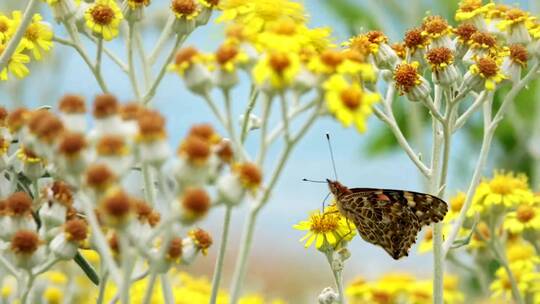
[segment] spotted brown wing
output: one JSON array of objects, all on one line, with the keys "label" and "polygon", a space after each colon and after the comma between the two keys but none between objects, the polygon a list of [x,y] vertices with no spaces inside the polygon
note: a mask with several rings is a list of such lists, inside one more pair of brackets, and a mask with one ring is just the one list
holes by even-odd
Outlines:
[{"label": "spotted brown wing", "polygon": [[361,237],[368,242],[381,246],[386,251],[395,259],[408,255],[408,250],[416,240],[416,236],[423,226],[443,219],[447,211],[447,204],[439,198],[426,194],[408,191],[364,188],[353,188],[351,193],[340,198],[338,203],[345,216],[355,223]]}]

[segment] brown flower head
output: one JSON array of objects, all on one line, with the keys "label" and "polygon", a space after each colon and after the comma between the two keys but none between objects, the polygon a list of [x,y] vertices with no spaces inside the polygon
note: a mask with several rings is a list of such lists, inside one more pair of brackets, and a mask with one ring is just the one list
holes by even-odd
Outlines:
[{"label": "brown flower head", "polygon": [[61,181],[56,180],[53,184],[51,188],[51,190],[53,194],[54,199],[58,202],[66,206],[68,206],[72,205],[73,201],[73,195],[71,189],[68,184],[62,181]]},{"label": "brown flower head", "polygon": [[464,0],[459,3],[459,10],[460,10],[464,12],[471,12],[483,6],[482,0]]},{"label": "brown flower head", "polygon": [[123,120],[126,121],[133,120],[137,120],[140,114],[144,111],[144,107],[139,103],[135,102],[130,102],[120,106],[120,114]]},{"label": "brown flower head", "polygon": [[72,219],[67,221],[64,225],[64,230],[66,234],[67,238],[67,240],[75,242],[80,242],[85,241],[88,235],[88,227],[87,222],[81,219]]},{"label": "brown flower head", "polygon": [[469,43],[471,39],[472,35],[478,32],[477,28],[473,25],[469,23],[463,23],[453,30],[454,33],[462,43]]},{"label": "brown flower head", "polygon": [[114,95],[110,94],[102,94],[96,96],[94,100],[93,110],[93,114],[96,119],[101,119],[109,117],[113,115],[118,114],[119,110],[119,104],[117,99]]},{"label": "brown flower head", "polygon": [[188,132],[188,137],[193,136],[198,137],[212,144],[218,143],[221,139],[220,137],[215,131],[211,124],[203,123],[201,124],[196,124],[191,127]]},{"label": "brown flower head", "polygon": [[405,60],[406,56],[406,51],[405,44],[400,42],[398,42],[393,44],[392,43],[391,47],[395,52],[398,57],[402,60]]},{"label": "brown flower head", "polygon": [[404,39],[404,43],[405,47],[413,51],[420,48],[425,48],[429,41],[428,37],[426,35],[422,35],[422,29],[420,28],[412,28],[405,33]]},{"label": "brown flower head", "polygon": [[27,255],[31,255],[36,252],[40,244],[39,238],[36,232],[29,230],[18,230],[14,235],[11,240],[11,250],[16,254]]},{"label": "brown flower head", "polygon": [[231,43],[226,43],[222,45],[221,45],[216,52],[215,57],[216,55],[216,60],[220,65],[224,65],[229,62],[233,60],[238,54],[239,52],[238,48],[235,44]]},{"label": "brown flower head", "polygon": [[182,255],[183,248],[182,247],[182,238],[178,237],[175,237],[170,240],[168,247],[167,254],[167,258],[173,261],[176,261],[180,259]]},{"label": "brown flower head", "polygon": [[57,139],[59,135],[63,133],[64,129],[63,123],[59,118],[52,114],[51,114],[43,118],[37,130],[36,134],[39,139],[45,142],[50,144],[56,139]]},{"label": "brown flower head", "polygon": [[218,144],[216,152],[219,158],[225,163],[231,163],[234,157],[234,152],[231,145],[230,141],[226,140],[223,140]]},{"label": "brown flower head", "polygon": [[8,112],[6,108],[2,106],[0,106],[0,127],[5,127],[7,122]]},{"label": "brown flower head", "polygon": [[90,13],[93,21],[98,24],[101,25],[105,26],[111,24],[111,23],[114,19],[115,13],[113,9],[108,5],[102,4],[97,4],[90,8]]},{"label": "brown flower head", "polygon": [[213,240],[210,234],[202,229],[199,228],[191,230],[188,234],[189,236],[193,241],[197,248],[199,248],[203,254],[204,255],[206,255],[209,247],[213,244]]},{"label": "brown flower head", "polygon": [[86,171],[85,178],[87,185],[95,189],[103,190],[107,188],[111,185],[116,181],[116,177],[112,171],[105,165],[101,164],[95,164],[89,166]]},{"label": "brown flower head", "polygon": [[454,57],[451,50],[445,47],[439,47],[437,48],[433,48],[428,51],[426,55],[426,58],[434,70],[440,70],[453,63]]},{"label": "brown flower head", "polygon": [[188,188],[185,192],[181,200],[182,209],[186,211],[188,216],[195,219],[204,216],[208,211],[210,207],[211,201],[210,197],[204,189],[198,188]]},{"label": "brown flower head", "polygon": [[368,39],[370,42],[371,43],[376,44],[387,43],[388,41],[388,37],[381,31],[373,30],[375,31],[370,31],[365,34]]},{"label": "brown flower head", "polygon": [[78,95],[66,94],[68,95],[65,95],[60,99],[58,107],[61,112],[69,114],[81,114],[86,113],[86,106],[85,101],[83,97]]},{"label": "brown flower head", "polygon": [[269,60],[269,64],[273,71],[277,73],[278,74],[283,74],[287,68],[291,65],[291,62],[287,54],[283,52],[272,52],[274,53],[270,54]]},{"label": "brown flower head", "polygon": [[490,57],[482,57],[477,60],[476,63],[477,66],[480,74],[484,76],[486,78],[490,78],[497,75],[498,71],[499,71],[499,67],[495,59],[494,59]]},{"label": "brown flower head", "polygon": [[209,157],[211,153],[210,144],[206,141],[196,136],[188,136],[181,144],[178,150],[178,154],[187,158],[188,161],[192,163],[197,165],[205,163]]},{"label": "brown flower head", "polygon": [[521,205],[517,208],[516,215],[517,220],[522,223],[527,223],[533,219],[535,218],[535,210],[532,206],[528,205]]},{"label": "brown flower head", "polygon": [[191,16],[197,13],[198,8],[197,3],[193,0],[172,0],[171,4],[171,8],[174,13],[178,16]]},{"label": "brown flower head", "polygon": [[60,138],[58,149],[59,153],[67,157],[73,158],[79,156],[82,150],[86,148],[87,144],[86,140],[83,134],[79,133],[71,132],[64,132]]},{"label": "brown flower head", "polygon": [[101,202],[102,209],[107,215],[116,220],[123,220],[129,215],[132,208],[132,202],[130,198],[127,193],[122,190],[116,190],[106,195]]},{"label": "brown flower head", "polygon": [[450,33],[451,29],[451,28],[448,23],[447,20],[440,16],[429,16],[424,19],[423,25],[422,23],[422,28],[425,33],[431,37],[438,38],[436,37]]},{"label": "brown flower head", "polygon": [[17,108],[9,113],[6,119],[6,122],[10,132],[14,133],[20,130],[22,127],[26,122],[30,114],[29,110],[25,108]]},{"label": "brown flower head", "polygon": [[342,52],[341,51],[332,49],[328,49],[328,50],[323,51],[320,55],[321,62],[328,67],[332,69],[337,69],[338,66],[343,62],[345,58]]},{"label": "brown flower head", "polygon": [[524,67],[528,66],[527,65],[527,62],[529,57],[527,49],[522,45],[520,44],[514,44],[509,46],[510,56],[510,58],[512,61],[517,63]]},{"label": "brown flower head", "polygon": [[394,72],[394,79],[396,83],[396,87],[399,89],[402,94],[410,92],[411,89],[417,86],[420,82],[420,76],[417,71],[418,66],[417,63],[407,64],[409,63],[402,63],[397,66]]},{"label": "brown flower head", "polygon": [[138,125],[139,129],[139,134],[138,139],[142,141],[154,141],[160,139],[166,138],[165,123],[165,118],[157,111],[146,110],[141,112],[137,120]]},{"label": "brown flower head", "polygon": [[23,192],[15,192],[9,196],[6,200],[6,204],[7,210],[10,215],[17,216],[26,216],[31,214],[32,210],[32,199],[27,193]]},{"label": "brown flower head", "polygon": [[349,86],[341,91],[340,96],[341,101],[343,105],[344,105],[349,109],[353,111],[357,109],[361,104],[363,94],[361,89],[358,87],[353,86]]},{"label": "brown flower head", "polygon": [[471,47],[476,48],[485,48],[489,49],[493,48],[497,46],[497,41],[495,37],[491,34],[484,32],[474,32],[476,33],[472,34],[470,38],[471,42]]},{"label": "brown flower head", "polygon": [[99,156],[117,156],[126,155],[129,151],[123,136],[115,135],[106,135],[101,137],[98,141],[96,145],[96,150]]},{"label": "brown flower head", "polygon": [[177,53],[175,59],[175,63],[177,66],[188,65],[192,64],[196,56],[199,55],[199,51],[194,47],[190,46],[180,49]]},{"label": "brown flower head", "polygon": [[257,165],[252,163],[247,162],[245,163],[236,164],[233,168],[234,172],[238,175],[241,181],[245,188],[252,190],[256,190],[260,186],[262,182],[262,173],[260,169]]}]

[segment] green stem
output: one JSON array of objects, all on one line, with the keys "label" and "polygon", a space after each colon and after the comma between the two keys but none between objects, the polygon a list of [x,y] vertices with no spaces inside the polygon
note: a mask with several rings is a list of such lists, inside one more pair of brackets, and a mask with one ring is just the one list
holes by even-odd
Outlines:
[{"label": "green stem", "polygon": [[240,143],[243,145],[247,137],[248,129],[248,121],[249,123],[251,113],[255,105],[258,95],[258,91],[253,84],[250,91],[250,98],[246,109],[244,113],[241,131],[240,139]]},{"label": "green stem", "polygon": [[149,205],[155,207],[155,189],[151,169],[153,168],[148,164],[143,164],[142,170],[144,185],[144,189],[145,199]]},{"label": "green stem", "polygon": [[210,304],[214,304],[216,303],[219,290],[220,280],[221,280],[224,261],[225,254],[227,246],[232,208],[231,206],[227,205],[225,211],[221,242],[219,250],[218,257],[216,261],[212,283],[212,289],[210,299]]},{"label": "green stem", "polygon": [[135,24],[132,20],[128,22],[128,27],[127,48],[127,52],[129,71],[129,78],[137,100],[140,100],[141,96],[139,85],[137,80],[134,59],[134,46]]},{"label": "green stem", "polygon": [[342,270],[338,270],[334,269],[332,251],[330,251],[325,253],[328,262],[333,275],[334,280],[338,294],[339,298],[338,299],[338,303],[341,304],[345,304],[344,290],[343,285]]},{"label": "green stem", "polygon": [[172,27],[176,18],[172,13],[167,20],[167,21],[154,48],[151,52],[148,58],[149,65],[153,65],[157,59],[163,48],[168,41],[168,39],[171,34]]},{"label": "green stem", "polygon": [[37,10],[37,6],[40,1],[38,0],[30,0],[27,5],[24,12],[19,25],[15,33],[7,45],[7,46],[0,55],[0,71],[7,67],[10,60],[12,56],[15,52],[20,42],[24,36],[29,25],[32,20],[34,12]]}]

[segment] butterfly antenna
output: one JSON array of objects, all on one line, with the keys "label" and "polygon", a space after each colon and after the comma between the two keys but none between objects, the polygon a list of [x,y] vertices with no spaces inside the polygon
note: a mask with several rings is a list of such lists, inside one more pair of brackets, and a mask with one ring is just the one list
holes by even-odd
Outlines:
[{"label": "butterfly antenna", "polygon": [[338,178],[337,171],[335,163],[334,155],[329,133],[326,133],[326,136],[328,145],[331,158],[332,165],[334,173],[335,179],[337,182]]},{"label": "butterfly antenna", "polygon": [[304,178],[303,177],[302,181],[316,183],[322,183],[326,184],[328,182],[324,181],[312,180]]}]

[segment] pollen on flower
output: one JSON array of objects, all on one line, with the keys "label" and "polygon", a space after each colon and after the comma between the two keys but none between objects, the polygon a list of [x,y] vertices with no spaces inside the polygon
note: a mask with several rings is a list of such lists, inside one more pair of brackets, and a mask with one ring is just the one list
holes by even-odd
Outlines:
[{"label": "pollen on flower", "polygon": [[100,25],[109,25],[113,21],[115,16],[115,12],[110,6],[102,4],[97,4],[90,9],[90,13],[94,22]]},{"label": "pollen on flower", "polygon": [[86,106],[85,101],[83,97],[78,95],[66,94],[68,95],[65,95],[60,99],[58,107],[61,112],[72,114],[78,114],[85,113],[86,111]]},{"label": "pollen on flower", "polygon": [[106,196],[101,203],[101,205],[106,214],[114,218],[118,219],[123,218],[129,214],[132,206],[131,201],[129,197],[123,190],[118,190]]},{"label": "pollen on flower", "polygon": [[137,219],[143,223],[146,222],[150,222],[150,220],[149,220],[153,213],[154,212],[151,206],[149,205],[144,201],[137,199],[133,199],[133,203],[132,203],[134,207],[136,215],[137,215]]},{"label": "pollen on flower", "polygon": [[239,51],[237,47],[234,44],[228,43],[220,46],[216,52],[216,60],[220,65],[224,65],[232,60],[238,55]]},{"label": "pollen on flower", "polygon": [[125,121],[136,120],[139,116],[144,110],[144,108],[140,103],[134,102],[130,102],[120,106],[120,112],[121,118]]},{"label": "pollen on flower", "polygon": [[485,32],[476,32],[470,36],[471,40],[473,44],[473,46],[477,45],[476,46],[489,49],[494,47],[497,45],[497,41],[495,37],[495,36]]},{"label": "pollen on flower", "polygon": [[191,47],[186,47],[179,50],[176,54],[175,61],[176,66],[180,66],[184,64],[190,64],[192,63],[194,58],[199,54],[199,52],[195,47],[189,46]]},{"label": "pollen on flower", "polygon": [[250,189],[255,189],[259,187],[262,181],[262,173],[258,166],[252,163],[242,163],[234,166],[234,171],[237,173],[245,188]]},{"label": "pollen on flower", "polygon": [[465,1],[461,1],[459,5],[459,9],[464,12],[471,12],[477,9],[482,7],[483,3],[482,4],[482,0],[463,0]]},{"label": "pollen on flower", "polygon": [[113,183],[117,179],[113,173],[106,165],[100,164],[95,164],[88,167],[85,178],[87,185],[94,188],[101,189],[105,188]]},{"label": "pollen on flower", "polygon": [[230,143],[228,140],[223,140],[218,144],[217,148],[216,153],[221,160],[225,163],[231,163],[234,157],[234,152]]},{"label": "pollen on flower", "polygon": [[275,52],[270,55],[269,60],[269,64],[270,66],[276,73],[281,74],[291,65],[291,62],[289,58],[286,53],[280,52]]},{"label": "pollen on flower", "polygon": [[107,135],[100,138],[96,145],[96,149],[98,154],[104,156],[116,156],[125,155],[127,152],[127,148],[124,137],[117,135]]},{"label": "pollen on flower", "polygon": [[427,227],[429,228],[426,228],[426,231],[424,235],[424,240],[427,241],[431,241],[433,238],[433,231],[431,227]]},{"label": "pollen on flower", "polygon": [[95,97],[93,107],[93,114],[95,118],[99,119],[108,117],[118,113],[119,109],[119,104],[117,99],[114,95],[108,94],[102,94]]},{"label": "pollen on flower", "polygon": [[515,62],[521,64],[519,65],[525,66],[527,65],[528,57],[528,52],[526,48],[523,45],[519,44],[514,44],[509,46],[510,54],[510,59]]},{"label": "pollen on flower", "polygon": [[310,231],[317,233],[323,233],[335,231],[339,226],[339,216],[332,214],[325,214],[323,215],[319,213],[315,213],[310,216],[310,224],[311,222]]},{"label": "pollen on flower", "polygon": [[499,70],[499,66],[495,60],[489,57],[482,57],[484,58],[479,58],[476,62],[476,64],[479,70],[480,74],[487,78],[493,77],[497,75]]},{"label": "pollen on flower", "polygon": [[32,210],[32,199],[27,193],[23,192],[15,192],[9,196],[6,200],[6,207],[9,214],[16,216],[22,216],[29,215]]},{"label": "pollen on flower", "polygon": [[202,229],[198,228],[190,231],[188,234],[198,248],[200,248],[203,254],[206,255],[207,253],[208,248],[213,244],[213,240],[210,234]]},{"label": "pollen on flower", "polygon": [[38,249],[40,241],[38,236],[36,232],[29,230],[18,230],[14,235],[11,240],[11,249],[14,253],[18,254],[27,255],[31,255]]},{"label": "pollen on flower", "polygon": [[52,186],[51,189],[54,199],[66,206],[68,206],[72,205],[73,201],[73,195],[71,190],[68,184],[62,181],[55,181]]},{"label": "pollen on flower", "polygon": [[384,43],[388,42],[388,38],[382,31],[378,31],[374,30],[376,31],[370,31],[366,33],[366,36],[371,43],[378,44]]},{"label": "pollen on flower", "polygon": [[423,30],[424,30],[428,35],[433,36],[445,34],[445,33],[450,27],[447,21],[443,17],[439,16],[429,16],[427,17],[426,17],[422,25]]},{"label": "pollen on flower", "polygon": [[407,93],[413,88],[419,84],[419,80],[420,76],[417,71],[417,65],[413,64],[403,63],[396,66],[394,73],[394,80],[396,81],[396,85],[400,90],[402,92]]},{"label": "pollen on flower", "polygon": [[182,246],[182,238],[178,237],[175,237],[170,240],[167,252],[167,257],[171,260],[176,260],[180,258],[181,258],[183,249]]},{"label": "pollen on flower", "polygon": [[517,209],[516,213],[516,217],[520,222],[525,223],[529,222],[530,221],[534,218],[535,218],[535,210],[533,206],[521,204]]},{"label": "pollen on flower", "polygon": [[80,242],[85,240],[87,238],[88,234],[88,227],[87,222],[81,219],[71,219],[73,220],[69,220],[65,223],[64,230],[66,232],[67,238],[70,241]]},{"label": "pollen on flower", "polygon": [[59,118],[52,114],[44,117],[38,127],[36,135],[40,139],[48,143],[50,143],[56,139],[64,130],[64,127],[62,122]]},{"label": "pollen on flower", "polygon": [[188,136],[179,147],[178,152],[179,155],[185,155],[190,162],[198,163],[202,163],[206,161],[210,155],[211,151],[210,148],[210,144],[206,141],[196,136]]},{"label": "pollen on flower", "polygon": [[454,29],[454,34],[463,42],[469,42],[473,34],[477,33],[478,32],[477,28],[473,25],[469,23],[463,23],[458,26],[458,27]]},{"label": "pollen on flower", "polygon": [[507,11],[506,12],[505,16],[507,20],[516,21],[524,21],[527,16],[527,13],[524,11],[518,8],[512,8]]},{"label": "pollen on flower", "polygon": [[146,110],[141,112],[137,119],[139,130],[139,138],[144,141],[151,141],[164,138],[166,136],[165,125],[165,118],[157,111]]},{"label": "pollen on flower", "polygon": [[409,49],[413,50],[424,47],[427,43],[428,42],[428,38],[426,35],[422,35],[422,29],[420,28],[412,28],[405,33],[404,40],[405,47],[409,48]]},{"label": "pollen on flower", "polygon": [[196,217],[202,216],[206,214],[210,207],[211,202],[210,197],[205,190],[198,188],[191,188],[186,190],[182,198],[181,202],[183,209],[187,211],[192,215]]},{"label": "pollen on flower", "polygon": [[83,134],[79,133],[71,132],[65,132],[61,136],[58,147],[58,151],[62,154],[68,157],[74,157],[78,155],[85,148],[87,144],[86,140]]},{"label": "pollen on flower", "polygon": [[452,52],[449,48],[443,47],[437,47],[439,48],[434,48],[430,49],[426,55],[426,58],[431,65],[435,68],[439,68],[444,67],[452,63],[453,61],[453,56]]},{"label": "pollen on flower", "polygon": [[347,44],[350,49],[355,51],[362,55],[362,57],[365,57],[370,54],[370,47],[371,43],[367,36],[365,35],[358,35],[348,40]]},{"label": "pollen on flower", "polygon": [[404,60],[406,57],[406,51],[405,44],[400,42],[398,42],[392,44],[391,47],[395,52],[398,57],[402,60]]},{"label": "pollen on flower", "polygon": [[6,122],[9,129],[12,133],[19,131],[26,122],[30,114],[29,110],[25,108],[18,108],[10,112],[6,119]]},{"label": "pollen on flower", "polygon": [[343,53],[337,50],[325,50],[320,56],[321,62],[327,66],[334,68],[336,68],[342,63],[345,58],[344,59]]}]

